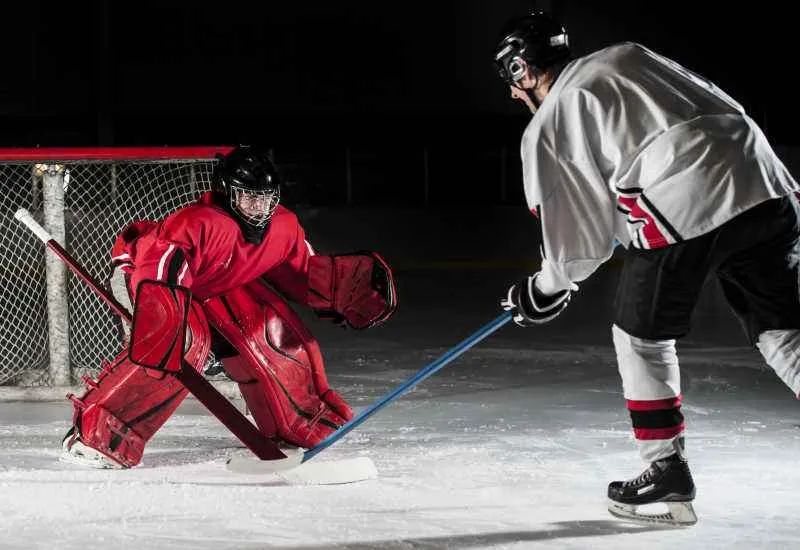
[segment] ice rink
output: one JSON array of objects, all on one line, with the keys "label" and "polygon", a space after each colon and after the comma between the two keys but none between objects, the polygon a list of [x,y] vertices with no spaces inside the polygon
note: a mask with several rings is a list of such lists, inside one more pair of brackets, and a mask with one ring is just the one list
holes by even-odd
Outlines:
[{"label": "ice rink", "polygon": [[[492,348],[489,344],[461,358],[315,460],[363,455],[373,458],[380,478],[347,486],[288,486],[275,477],[251,477],[226,472],[223,460],[240,445],[194,402],[187,401],[149,445],[142,465],[130,471],[83,471],[57,461],[59,441],[68,424],[69,408],[63,403],[0,403],[0,547],[5,548],[185,548],[551,548],[794,548],[798,547],[800,416],[797,403],[770,372],[751,368],[759,363],[751,351],[694,349],[684,355],[684,384],[689,454],[698,488],[696,527],[682,530],[634,526],[612,518],[605,510],[604,492],[607,481],[638,474],[642,466],[637,458],[610,348],[515,350]],[[441,351],[340,350],[328,353],[332,382],[358,406],[364,406]]]},{"label": "ice rink", "polygon": [[[549,326],[527,330],[508,325],[363,425],[314,460],[368,455],[379,469],[379,479],[341,486],[289,486],[276,477],[243,476],[225,471],[226,456],[244,451],[228,432],[194,401],[187,401],[148,445],[142,466],[126,471],[86,471],[56,461],[71,412],[69,403],[0,403],[0,548],[269,549],[368,549],[589,548],[772,549],[800,547],[797,524],[800,513],[800,405],[742,338],[735,322],[711,292],[698,309],[692,334],[680,344],[688,454],[699,492],[694,505],[700,522],[689,530],[637,526],[615,519],[605,510],[606,483],[639,475],[643,468],[636,452],[610,340],[610,322],[616,272],[612,264],[581,287],[567,311]],[[501,245],[459,240],[448,250],[450,265],[432,263],[443,253],[420,234],[408,234],[427,270],[402,261],[403,248],[384,233],[398,230],[366,215],[355,217],[365,228],[348,227],[399,265],[400,310],[385,326],[359,334],[308,319],[320,341],[332,384],[357,408],[363,408],[498,314],[497,296],[528,266],[502,264],[503,258],[535,257],[536,249],[514,235],[511,218],[487,236]],[[317,229],[337,224],[308,220],[316,247],[327,250],[347,238]],[[441,218],[442,231],[459,232],[471,226],[468,218]],[[476,247],[484,252],[481,267],[464,261]],[[436,235],[432,221],[424,226]]]}]

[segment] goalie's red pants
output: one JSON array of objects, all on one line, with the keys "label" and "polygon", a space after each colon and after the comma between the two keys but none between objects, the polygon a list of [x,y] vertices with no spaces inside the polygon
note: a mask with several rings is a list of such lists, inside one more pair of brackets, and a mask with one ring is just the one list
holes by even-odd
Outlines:
[{"label": "goalie's red pants", "polygon": [[[223,361],[228,374],[237,383],[261,433],[306,448],[318,443],[352,417],[351,409],[338,394],[329,388],[318,345],[300,319],[282,298],[264,284],[256,282],[203,302],[193,302],[189,316],[185,349],[186,362],[200,371],[208,355],[210,343],[209,322],[240,354]],[[87,391],[80,397],[70,396],[74,403],[73,421],[83,443],[101,452],[123,466],[130,467],[139,464],[146,444],[179,406],[189,392],[171,374],[159,379],[132,363],[125,348],[111,363],[105,366],[96,380],[86,379]]]}]

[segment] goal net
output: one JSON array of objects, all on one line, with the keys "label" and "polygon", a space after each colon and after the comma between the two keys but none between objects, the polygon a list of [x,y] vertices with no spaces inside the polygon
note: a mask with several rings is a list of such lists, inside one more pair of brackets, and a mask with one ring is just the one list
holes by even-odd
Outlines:
[{"label": "goal net", "polygon": [[120,321],[96,295],[61,264],[28,229],[13,218],[19,207],[28,209],[86,270],[99,281],[106,283],[110,274],[110,249],[118,232],[132,220],[161,218],[170,212],[193,201],[209,188],[215,155],[230,150],[226,147],[162,148],[0,149],[0,386],[71,386],[83,375],[95,375],[103,362],[118,353],[122,345]]}]

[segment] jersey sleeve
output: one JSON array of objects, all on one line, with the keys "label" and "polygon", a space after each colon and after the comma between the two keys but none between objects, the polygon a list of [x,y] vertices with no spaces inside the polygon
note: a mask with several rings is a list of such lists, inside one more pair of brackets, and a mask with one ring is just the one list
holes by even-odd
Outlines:
[{"label": "jersey sleeve", "polygon": [[296,303],[307,304],[309,258],[315,254],[314,250],[307,240],[304,230],[292,214],[291,218],[293,225],[286,232],[287,243],[284,254],[278,265],[263,274],[263,278],[285,296]]},{"label": "jersey sleeve", "polygon": [[187,288],[191,290],[193,281],[193,259],[196,254],[196,244],[198,240],[195,234],[199,231],[198,224],[192,222],[191,217],[181,214],[166,218],[157,230],[148,235],[146,242],[141,244],[137,251],[135,265],[130,281],[131,292],[135,293],[139,283],[145,280],[153,280]]},{"label": "jersey sleeve", "polygon": [[543,113],[543,120],[533,122],[523,139],[522,152],[524,186],[529,208],[538,216],[542,229],[542,264],[537,286],[542,293],[550,295],[565,289],[577,290],[576,283],[586,279],[613,254],[615,234],[615,207],[613,195],[607,187],[595,163],[589,141],[590,129],[586,128],[583,121],[592,116],[590,103],[577,91],[561,97]]}]

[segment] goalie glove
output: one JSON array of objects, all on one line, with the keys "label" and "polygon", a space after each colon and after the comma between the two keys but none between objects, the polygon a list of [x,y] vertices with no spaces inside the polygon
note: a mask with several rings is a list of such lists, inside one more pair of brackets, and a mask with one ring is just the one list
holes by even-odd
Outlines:
[{"label": "goalie glove", "polygon": [[321,318],[328,319],[337,324],[356,329],[365,329],[381,324],[392,315],[397,306],[397,294],[391,269],[381,256],[373,252],[357,252],[346,254],[312,256],[309,261],[307,302]]},{"label": "goalie glove", "polygon": [[567,306],[571,297],[571,291],[567,289],[560,291],[554,295],[548,296],[541,293],[536,289],[535,282],[539,274],[539,272],[511,286],[505,298],[501,300],[500,304],[503,309],[513,313],[513,320],[518,326],[526,327],[548,323],[559,315]]}]

